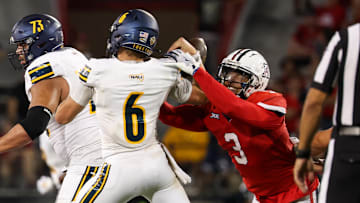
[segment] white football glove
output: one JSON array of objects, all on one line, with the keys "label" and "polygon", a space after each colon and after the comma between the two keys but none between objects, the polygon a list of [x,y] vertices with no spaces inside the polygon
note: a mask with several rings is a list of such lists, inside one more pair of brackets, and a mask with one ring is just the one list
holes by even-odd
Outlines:
[{"label": "white football glove", "polygon": [[36,184],[38,192],[42,195],[46,195],[44,194],[48,193],[55,188],[55,186],[51,178],[47,176],[42,176],[37,180]]},{"label": "white football glove", "polygon": [[176,66],[184,72],[190,75],[194,75],[196,71],[200,68],[201,64],[201,59],[200,54],[197,50],[197,52],[195,55],[191,55],[188,53],[186,53],[179,49],[175,49],[167,53],[165,56],[173,58],[177,63],[176,62]]}]

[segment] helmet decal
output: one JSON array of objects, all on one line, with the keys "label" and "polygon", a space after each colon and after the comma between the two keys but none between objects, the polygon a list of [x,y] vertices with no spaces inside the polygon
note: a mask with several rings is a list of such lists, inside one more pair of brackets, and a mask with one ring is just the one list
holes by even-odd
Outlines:
[{"label": "helmet decal", "polygon": [[44,25],[42,24],[42,20],[36,20],[28,22],[33,25],[33,34],[37,33],[35,32],[40,32],[44,30]]},{"label": "helmet decal", "polygon": [[127,12],[125,13],[119,18],[118,23],[120,24],[124,21],[126,17],[129,13],[130,12]]}]

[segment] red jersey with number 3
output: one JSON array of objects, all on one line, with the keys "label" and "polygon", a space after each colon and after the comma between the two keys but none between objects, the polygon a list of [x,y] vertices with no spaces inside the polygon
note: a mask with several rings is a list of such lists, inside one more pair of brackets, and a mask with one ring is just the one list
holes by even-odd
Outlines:
[{"label": "red jersey with number 3", "polygon": [[[294,183],[293,178],[293,168],[295,157],[293,150],[293,145],[290,140],[286,127],[284,117],[280,112],[271,112],[271,109],[286,110],[286,101],[280,94],[267,91],[264,92],[256,92],[249,97],[247,101],[258,105],[253,108],[260,108],[259,115],[252,115],[251,112],[238,112],[239,116],[235,118],[225,115],[214,106],[211,107],[209,115],[204,118],[204,122],[208,129],[215,135],[220,146],[227,151],[236,167],[239,171],[249,191],[262,196],[285,191]],[[256,122],[256,116],[261,116],[261,108],[263,108],[264,118],[268,113],[273,114],[274,119],[265,121],[269,123]],[[254,119],[254,123],[246,121]]]},{"label": "red jersey with number 3", "polygon": [[[200,131],[209,130],[215,135],[220,146],[228,153],[236,167],[240,173],[249,191],[255,194],[260,202],[290,202],[298,199],[306,195],[299,191],[293,179],[293,168],[295,160],[295,154],[293,150],[293,145],[289,137],[285,122],[286,104],[286,100],[281,94],[271,91],[258,91],[254,93],[246,100],[240,98],[235,95],[225,87],[216,81],[203,70],[199,70],[194,77],[210,101],[211,103],[202,106],[188,105],[183,105],[174,107],[166,103],[161,107],[160,116],[160,120],[167,124],[177,127],[195,131]],[[315,180],[309,187],[310,192],[315,190],[318,184],[318,180]]]}]

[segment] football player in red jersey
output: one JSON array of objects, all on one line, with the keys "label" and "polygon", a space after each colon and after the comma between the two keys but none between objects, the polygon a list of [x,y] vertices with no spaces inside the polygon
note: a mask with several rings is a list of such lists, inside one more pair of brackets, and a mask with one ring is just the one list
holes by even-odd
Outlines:
[{"label": "football player in red jersey", "polygon": [[[316,198],[312,196],[319,183],[318,179],[308,183],[309,192],[305,194],[300,191],[293,180],[293,167],[295,160],[295,153],[285,123],[286,101],[282,95],[273,91],[266,90],[270,75],[268,64],[261,54],[251,49],[240,49],[234,51],[221,61],[217,74],[219,82],[214,79],[204,69],[200,68],[200,63],[195,61],[197,57],[186,59],[181,70],[193,76],[196,81],[207,96],[209,103],[200,106],[192,105],[182,105],[175,107],[167,103],[162,106],[159,119],[166,124],[193,131],[211,131],[216,137],[220,146],[227,151],[233,162],[240,173],[249,191],[255,194],[256,198],[253,202],[267,203],[314,202]],[[174,57],[178,56],[179,50],[173,50]],[[181,42],[176,42],[178,47]]]}]

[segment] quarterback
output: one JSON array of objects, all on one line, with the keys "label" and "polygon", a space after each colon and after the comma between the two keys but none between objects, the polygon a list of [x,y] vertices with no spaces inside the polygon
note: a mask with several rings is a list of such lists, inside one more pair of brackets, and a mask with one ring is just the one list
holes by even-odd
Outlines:
[{"label": "quarterback", "polygon": [[[101,173],[90,181],[81,191],[81,202],[103,202],[110,203],[125,202],[139,195],[143,196],[155,203],[185,203],[189,200],[179,180],[185,184],[190,182],[190,177],[181,170],[166,149],[157,141],[156,123],[161,106],[170,93],[180,103],[188,101],[192,92],[191,81],[185,82],[180,88],[178,84],[183,81],[174,58],[164,58],[158,59],[150,57],[158,39],[159,31],[156,19],[149,13],[141,9],[127,10],[117,18],[110,28],[110,37],[108,45],[108,52],[114,57],[101,59],[91,59],[80,72],[78,85],[70,90],[70,96],[59,107],[56,114],[56,120],[60,123],[67,123],[84,107],[89,99],[93,98],[97,107],[97,115],[103,134],[102,147],[105,163],[101,169]],[[171,91],[177,86],[178,91]],[[184,57],[180,55],[176,58]]]},{"label": "quarterback", "polygon": [[310,192],[304,195],[294,183],[292,172],[295,159],[295,153],[285,123],[286,101],[282,95],[266,89],[270,76],[270,72],[266,61],[259,52],[249,49],[240,49],[234,51],[221,61],[217,75],[219,82],[215,80],[203,69],[196,63],[181,65],[183,71],[194,76],[195,80],[207,96],[209,103],[200,106],[192,105],[182,105],[175,108],[166,102],[161,108],[160,120],[166,124],[193,131],[211,131],[216,137],[219,145],[228,153],[237,169],[240,173],[249,191],[255,194],[256,198],[252,202],[269,203],[287,203],[299,201],[309,203],[315,201],[311,193],[316,189],[319,183],[317,179],[309,184]]},{"label": "quarterback", "polygon": [[29,108],[25,119],[14,126],[7,134],[0,138],[0,152],[4,152],[15,148],[22,147],[39,136],[46,130],[50,143],[56,154],[60,156],[67,165],[67,174],[59,191],[56,202],[67,203],[76,199],[78,192],[85,182],[92,177],[100,165],[103,163],[101,155],[101,132],[96,121],[95,114],[95,107],[89,100],[85,108],[78,115],[72,122],[66,125],[61,125],[56,122],[53,115],[60,102],[66,98],[72,83],[77,80],[77,75],[78,67],[84,66],[88,60],[85,56],[75,49],[68,47],[63,47],[63,34],[61,25],[58,20],[49,15],[43,14],[32,14],[21,19],[14,26],[11,33],[10,43],[16,46],[16,53],[9,53],[9,59],[13,66],[25,70],[25,90],[30,102]]}]

